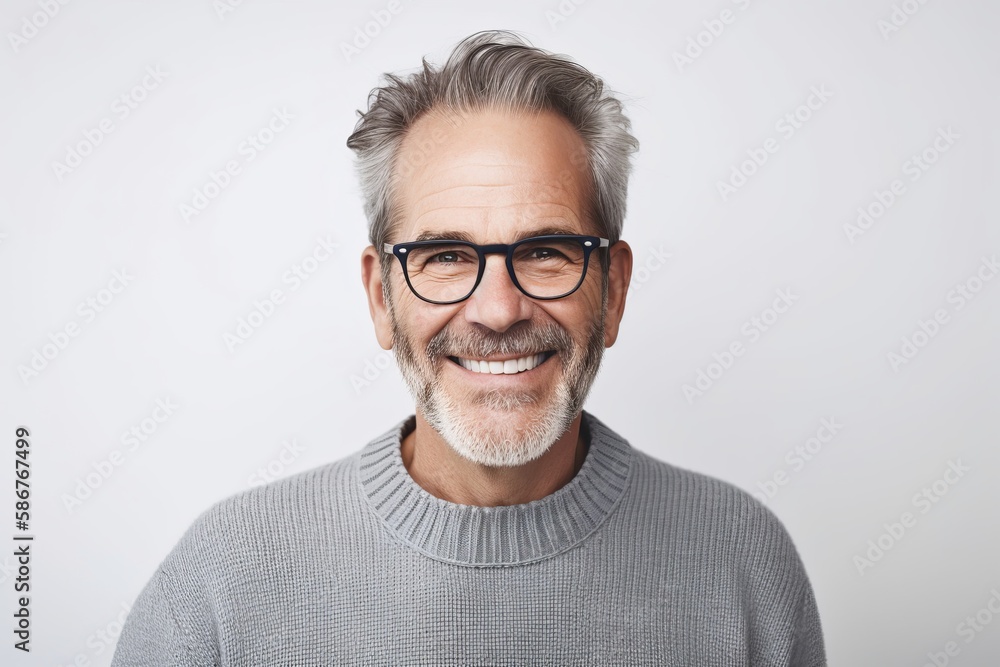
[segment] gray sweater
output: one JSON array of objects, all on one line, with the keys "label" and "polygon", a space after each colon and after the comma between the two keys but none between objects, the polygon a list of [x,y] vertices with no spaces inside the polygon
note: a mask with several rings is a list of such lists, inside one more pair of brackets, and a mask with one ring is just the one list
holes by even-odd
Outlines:
[{"label": "gray sweater", "polygon": [[581,469],[567,485],[539,500],[515,506],[483,507],[454,504],[428,494],[409,476],[400,456],[400,440],[415,427],[412,415],[347,458],[244,492],[217,503],[197,519],[151,577],[128,616],[113,659],[112,667],[159,665],[651,665],[666,667],[825,665],[823,637],[813,592],[795,547],[778,519],[748,494],[727,483],[669,465],[639,451],[585,410],[582,429],[591,444]]}]

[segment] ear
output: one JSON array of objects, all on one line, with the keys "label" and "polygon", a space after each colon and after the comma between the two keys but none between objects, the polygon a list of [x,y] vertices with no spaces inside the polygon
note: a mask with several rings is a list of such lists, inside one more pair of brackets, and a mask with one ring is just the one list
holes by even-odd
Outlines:
[{"label": "ear", "polygon": [[607,312],[605,318],[605,347],[611,347],[617,339],[620,323],[623,316],[627,293],[631,278],[633,259],[630,247],[625,241],[619,240],[608,249],[609,275]]},{"label": "ear", "polygon": [[363,250],[361,258],[362,280],[367,296],[370,312],[374,325],[377,339],[381,347],[386,350],[392,349],[393,345],[392,327],[387,305],[384,300],[383,285],[381,275],[379,254],[374,246],[370,245]]}]

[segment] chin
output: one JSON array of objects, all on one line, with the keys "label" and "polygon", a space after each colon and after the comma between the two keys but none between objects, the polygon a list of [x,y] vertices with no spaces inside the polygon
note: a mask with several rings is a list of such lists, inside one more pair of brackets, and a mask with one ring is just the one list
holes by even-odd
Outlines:
[{"label": "chin", "polygon": [[478,464],[493,467],[514,467],[529,463],[544,455],[567,429],[575,416],[569,412],[569,393],[563,385],[559,385],[554,394],[545,401],[532,400],[532,396],[522,393],[492,392],[470,403],[469,397],[456,399],[437,388],[424,410],[425,419],[459,455]]}]

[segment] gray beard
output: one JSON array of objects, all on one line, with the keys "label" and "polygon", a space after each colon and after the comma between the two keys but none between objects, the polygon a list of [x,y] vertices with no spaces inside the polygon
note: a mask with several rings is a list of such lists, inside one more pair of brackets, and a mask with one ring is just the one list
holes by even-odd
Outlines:
[{"label": "gray beard", "polygon": [[[604,351],[604,321],[608,294],[604,290],[600,317],[593,321],[585,347],[579,349],[564,329],[556,324],[533,328],[527,323],[519,323],[502,334],[490,330],[455,337],[445,328],[430,340],[425,356],[418,357],[409,338],[396,319],[391,301],[387,301],[394,339],[394,351],[398,366],[418,408],[428,423],[459,455],[477,464],[493,467],[511,467],[523,465],[540,457],[565,433],[581,410],[599,371]],[[554,391],[549,398],[536,392],[491,390],[460,397],[448,392],[439,377],[443,364],[450,364],[449,355],[477,358],[498,354],[506,356],[539,349],[555,349],[563,369]],[[525,412],[544,401],[548,402],[538,417],[529,417]]]}]

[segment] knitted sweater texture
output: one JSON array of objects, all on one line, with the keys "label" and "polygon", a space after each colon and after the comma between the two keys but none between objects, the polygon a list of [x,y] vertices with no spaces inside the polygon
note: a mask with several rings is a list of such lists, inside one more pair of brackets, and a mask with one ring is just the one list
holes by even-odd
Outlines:
[{"label": "knitted sweater texture", "polygon": [[112,666],[435,665],[655,665],[659,667],[770,666],[814,667],[826,664],[822,632],[813,591],[795,547],[778,519],[750,495],[727,483],[669,465],[641,452],[585,410],[582,429],[590,444],[582,467],[569,483],[544,498],[518,506],[482,507],[455,504],[430,495],[410,477],[400,457],[400,441],[415,427],[412,415],[347,458],[233,496],[214,505],[197,519],[153,574],[128,615]]}]

